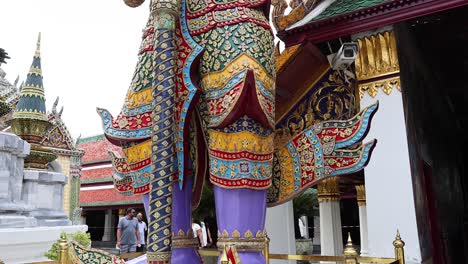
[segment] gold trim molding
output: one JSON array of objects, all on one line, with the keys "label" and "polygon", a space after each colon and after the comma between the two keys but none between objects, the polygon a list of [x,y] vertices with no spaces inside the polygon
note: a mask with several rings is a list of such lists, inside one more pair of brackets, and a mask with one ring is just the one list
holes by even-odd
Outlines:
[{"label": "gold trim molding", "polygon": [[332,177],[322,181],[317,187],[317,191],[318,201],[321,202],[339,201],[340,199],[339,181],[338,177]]},{"label": "gold trim molding", "polygon": [[219,250],[223,250],[224,247],[234,245],[238,251],[263,251],[265,247],[267,237],[266,230],[260,231],[262,230],[257,231],[254,238],[252,231],[248,230],[244,233],[243,238],[238,230],[234,230],[230,236],[228,230],[223,230],[222,233],[218,231],[218,239],[217,246]]},{"label": "gold trim molding", "polygon": [[169,252],[147,252],[147,259],[148,263],[152,263],[165,262],[169,263],[171,258],[171,253]]},{"label": "gold trim molding", "polygon": [[390,95],[394,88],[401,92],[400,77],[399,76],[395,77],[366,83],[359,84],[359,92],[360,98],[364,98],[363,97],[366,93],[369,94],[373,99],[378,93],[379,89],[381,89],[386,95]]},{"label": "gold trim molding", "polygon": [[180,229],[177,234],[177,235],[173,233],[172,236],[172,248],[193,248],[198,247],[198,239],[194,237],[193,230],[189,230],[185,232],[181,229]]},{"label": "gold trim molding", "polygon": [[365,185],[356,185],[355,187],[357,195],[357,200],[358,206],[365,206],[366,204],[366,196]]},{"label": "gold trim molding", "polygon": [[359,93],[362,99],[366,92],[372,97],[376,96],[379,89],[382,89],[388,96],[394,88],[401,90],[399,74],[400,69],[398,60],[395,36],[393,31],[389,31],[371,36],[362,38],[357,40],[359,47],[359,53],[355,63],[356,76],[359,84]]}]

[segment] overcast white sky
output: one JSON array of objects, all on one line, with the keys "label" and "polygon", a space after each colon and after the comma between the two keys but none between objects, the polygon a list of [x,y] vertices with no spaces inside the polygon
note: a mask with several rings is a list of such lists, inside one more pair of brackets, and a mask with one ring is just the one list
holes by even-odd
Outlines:
[{"label": "overcast white sky", "polygon": [[58,109],[64,105],[63,119],[75,140],[80,134],[84,137],[103,133],[100,119],[96,112],[96,107],[107,108],[115,117],[119,114],[135,68],[142,32],[147,20],[149,0],[137,8],[130,8],[120,0],[0,0],[0,48],[4,48],[11,58],[2,67],[7,74],[6,78],[12,83],[20,75],[20,83],[25,79],[34,54],[38,32],[42,33],[41,42],[42,66],[47,109],[49,112],[56,97],[60,97]]},{"label": "overcast white sky", "polygon": [[7,74],[6,78],[12,83],[20,75],[20,82],[25,79],[33,58],[38,31],[42,33],[41,50],[47,111],[50,111],[56,96],[60,97],[59,107],[64,106],[63,118],[72,135],[76,139],[80,133],[83,137],[103,133],[100,119],[96,112],[96,107],[107,108],[115,117],[119,113],[136,64],[142,29],[146,23],[148,12],[148,1],[138,8],[131,8],[125,5],[122,0],[16,0],[12,1],[0,0],[0,47],[5,49],[11,58],[2,67]]}]

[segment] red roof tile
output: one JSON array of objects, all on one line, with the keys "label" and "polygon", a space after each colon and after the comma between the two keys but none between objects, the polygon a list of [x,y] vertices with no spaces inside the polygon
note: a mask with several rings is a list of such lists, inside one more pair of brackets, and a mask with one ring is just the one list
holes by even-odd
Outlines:
[{"label": "red roof tile", "polygon": [[118,193],[112,189],[102,189],[100,190],[90,190],[80,191],[80,202],[81,206],[94,206],[117,205],[122,205],[131,203],[136,204],[142,203],[142,195],[124,196]]},{"label": "red roof tile", "polygon": [[81,178],[82,182],[83,180],[100,179],[112,177],[112,173],[113,169],[112,167],[108,167],[106,168],[101,168],[86,170],[82,170],[82,174]]},{"label": "red roof tile", "polygon": [[101,137],[92,137],[97,140],[90,141],[86,141],[86,139],[82,139],[83,143],[78,143],[77,148],[86,151],[82,159],[82,163],[89,163],[110,160],[110,155],[109,157],[108,151],[114,151],[118,152],[123,157],[123,153],[120,147],[116,146],[112,144],[103,136]]}]

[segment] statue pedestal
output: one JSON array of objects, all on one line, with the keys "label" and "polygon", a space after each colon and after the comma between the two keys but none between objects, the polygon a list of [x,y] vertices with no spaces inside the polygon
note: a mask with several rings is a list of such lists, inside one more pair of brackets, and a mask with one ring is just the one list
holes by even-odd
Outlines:
[{"label": "statue pedestal", "polygon": [[63,211],[63,188],[67,181],[67,177],[60,173],[35,170],[24,170],[24,158],[29,154],[30,144],[13,134],[0,132],[0,260],[8,264],[37,262],[48,260],[44,255],[60,237],[61,232],[72,233],[78,231],[87,231],[87,225],[71,226],[71,222]]},{"label": "statue pedestal", "polygon": [[71,222],[63,210],[63,190],[68,178],[64,175],[60,173],[46,171],[28,170],[24,170],[23,197],[24,201],[34,208],[28,215],[36,218],[39,226],[60,226],[71,225]]},{"label": "statue pedestal", "polygon": [[31,206],[27,205],[22,200],[23,173],[24,159],[30,151],[30,144],[13,134],[0,132],[0,228],[17,227],[29,227],[36,226],[36,219],[27,215],[31,210]]}]

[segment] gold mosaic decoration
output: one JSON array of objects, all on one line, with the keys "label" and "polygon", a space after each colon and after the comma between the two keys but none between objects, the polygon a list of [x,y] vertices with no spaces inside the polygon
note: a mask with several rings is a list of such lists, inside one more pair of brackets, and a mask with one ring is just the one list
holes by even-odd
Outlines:
[{"label": "gold mosaic decoration", "polygon": [[366,196],[365,185],[356,185],[355,187],[357,195],[357,201],[359,206],[365,206],[366,204]]},{"label": "gold mosaic decoration", "polygon": [[318,194],[317,194],[319,202],[335,201],[339,201],[340,197],[339,182],[339,178],[337,177],[332,177],[324,180],[317,186]]},{"label": "gold mosaic decoration", "polygon": [[400,90],[399,66],[394,32],[386,32],[363,38],[357,40],[359,47],[359,54],[355,63],[356,68],[355,69],[357,79],[359,83],[359,92],[361,99],[366,93],[375,98],[380,88],[385,94],[389,95],[394,88]]}]

